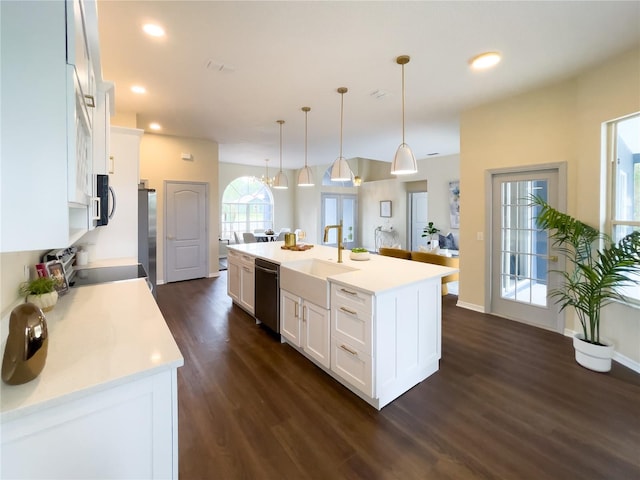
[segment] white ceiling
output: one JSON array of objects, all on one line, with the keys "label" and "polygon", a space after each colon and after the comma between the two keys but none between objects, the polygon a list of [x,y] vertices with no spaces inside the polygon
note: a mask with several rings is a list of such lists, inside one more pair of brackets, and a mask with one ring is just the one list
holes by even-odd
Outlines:
[{"label": "white ceiling", "polygon": [[[152,120],[162,124],[164,134],[203,138],[219,142],[219,161],[263,166],[266,157],[274,168],[279,161],[279,127],[275,120],[283,120],[283,168],[300,168],[304,162],[304,106],[309,106],[308,164],[329,164],[339,155],[340,96],[335,89],[344,86],[350,90],[344,97],[344,156],[391,161],[401,138],[401,67],[394,61],[399,54],[412,56],[406,67],[406,140],[419,160],[434,152],[442,155],[459,153],[459,113],[470,107],[568,77],[640,42],[640,1],[545,1],[403,2],[323,1],[257,2],[235,1],[98,1],[103,78],[116,82],[116,112],[138,113],[138,127],[146,129]],[[503,53],[503,60],[494,70],[478,73],[470,71],[467,61],[478,53],[494,50]],[[161,24],[168,34],[162,39],[151,38],[142,33],[141,24],[152,21]],[[149,93],[138,97],[128,90],[132,84],[144,84]],[[387,94],[379,99],[370,95],[377,90]]]}]

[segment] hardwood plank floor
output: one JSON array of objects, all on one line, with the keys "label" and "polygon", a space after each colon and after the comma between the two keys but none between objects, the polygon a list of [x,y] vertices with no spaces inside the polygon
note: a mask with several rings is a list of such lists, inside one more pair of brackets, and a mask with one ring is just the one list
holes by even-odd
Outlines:
[{"label": "hardwood plank floor", "polygon": [[179,400],[179,467],[181,479],[618,479],[640,479],[640,375],[616,363],[609,375],[590,372],[575,363],[571,340],[558,334],[455,307],[457,297],[450,295],[443,299],[442,358],[439,371],[378,412],[285,344],[281,343],[232,302],[226,293],[226,271],[219,277],[158,286],[158,303],[184,356],[186,365],[178,370]]}]

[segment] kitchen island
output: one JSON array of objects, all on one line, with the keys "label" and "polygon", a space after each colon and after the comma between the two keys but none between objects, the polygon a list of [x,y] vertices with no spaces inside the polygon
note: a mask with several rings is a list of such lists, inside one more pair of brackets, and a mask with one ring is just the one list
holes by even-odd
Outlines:
[{"label": "kitchen island", "polygon": [[[46,316],[49,335],[48,353],[44,369],[37,378],[23,385],[0,384],[1,478],[178,478],[177,368],[183,365],[183,358],[143,278],[71,289]],[[9,318],[2,320],[2,352],[7,338]]]},{"label": "kitchen island", "polygon": [[[258,257],[280,265],[280,319],[279,332],[282,340],[290,345],[375,408],[381,408],[438,370],[441,351],[441,277],[457,272],[452,268],[376,255],[365,261],[350,260],[348,250],[343,252],[342,270],[337,271],[337,248],[316,245],[305,251],[283,250],[282,242],[233,245],[229,247],[228,291],[234,302],[252,315],[254,303],[259,294],[252,283],[251,262]],[[325,274],[327,294],[315,295],[298,285],[306,283],[299,266],[315,261],[320,264],[332,264],[336,273]],[[324,283],[316,278],[311,284],[317,289]]]}]

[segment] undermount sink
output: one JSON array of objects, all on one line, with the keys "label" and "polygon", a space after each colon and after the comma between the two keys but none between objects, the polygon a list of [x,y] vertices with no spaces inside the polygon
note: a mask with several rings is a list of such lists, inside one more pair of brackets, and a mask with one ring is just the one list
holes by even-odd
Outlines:
[{"label": "undermount sink", "polygon": [[332,262],[313,258],[288,263],[281,265],[280,272],[280,286],[281,288],[301,297],[310,302],[328,309],[330,305],[330,293],[328,277],[357,270],[354,268]]}]

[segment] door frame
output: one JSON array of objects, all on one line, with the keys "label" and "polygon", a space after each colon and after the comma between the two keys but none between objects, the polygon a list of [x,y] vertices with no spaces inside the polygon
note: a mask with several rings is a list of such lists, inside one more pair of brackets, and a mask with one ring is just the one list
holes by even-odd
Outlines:
[{"label": "door frame", "polygon": [[167,192],[169,184],[190,185],[203,185],[205,189],[205,241],[206,245],[205,252],[206,278],[211,277],[210,252],[210,229],[209,182],[168,180],[164,180],[163,185],[163,233],[163,277],[165,277],[163,283],[170,283],[167,278],[168,268],[168,244],[166,236],[167,221],[168,211],[167,207],[168,197]]},{"label": "door frame", "polygon": [[[485,245],[485,312],[493,314],[492,295],[493,281],[492,283],[493,273],[492,267],[493,263],[493,252],[492,248],[493,242],[493,183],[494,177],[500,175],[555,170],[558,176],[557,207],[558,211],[566,211],[567,205],[567,162],[553,162],[549,163],[490,169],[486,170],[485,175],[485,230],[486,234],[484,239]],[[557,326],[556,332],[563,333],[565,326],[565,311],[558,309]],[[564,270],[565,265],[561,256],[559,257],[558,270]]]}]

